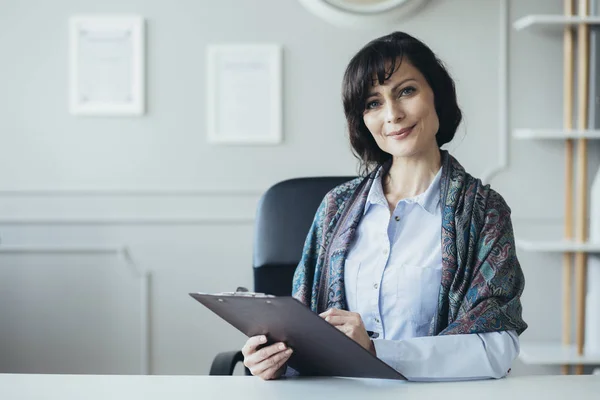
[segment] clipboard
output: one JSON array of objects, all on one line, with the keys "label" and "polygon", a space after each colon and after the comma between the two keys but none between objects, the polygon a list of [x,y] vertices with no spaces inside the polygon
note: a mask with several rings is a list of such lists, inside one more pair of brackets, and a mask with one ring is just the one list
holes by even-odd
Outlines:
[{"label": "clipboard", "polygon": [[278,297],[257,293],[236,291],[217,294],[190,293],[191,296],[227,322],[249,337],[264,334],[267,338],[267,345],[283,341],[294,351],[287,364],[304,376],[331,376],[407,380],[404,376],[313,312],[307,307],[293,297]]}]

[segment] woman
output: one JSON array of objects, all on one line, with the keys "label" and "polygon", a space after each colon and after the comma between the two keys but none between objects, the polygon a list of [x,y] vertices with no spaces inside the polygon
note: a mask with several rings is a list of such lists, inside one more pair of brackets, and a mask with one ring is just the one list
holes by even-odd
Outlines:
[{"label": "woman", "polygon": [[[294,276],[293,295],[362,346],[411,380],[446,380],[499,378],[505,376],[519,351],[519,336],[527,327],[521,316],[520,297],[524,287],[524,277],[516,256],[509,208],[500,195],[467,173],[455,158],[439,147],[451,141],[462,118],[458,105],[453,81],[442,64],[425,44],[405,33],[396,32],[368,43],[349,63],[343,79],[343,100],[351,144],[362,165],[364,176],[339,186],[327,194],[317,212],[305,244],[302,258]],[[258,336],[249,339],[243,349],[244,363],[252,373],[266,379],[276,379],[286,371],[286,361],[293,352],[282,343],[260,348],[266,338]]]}]

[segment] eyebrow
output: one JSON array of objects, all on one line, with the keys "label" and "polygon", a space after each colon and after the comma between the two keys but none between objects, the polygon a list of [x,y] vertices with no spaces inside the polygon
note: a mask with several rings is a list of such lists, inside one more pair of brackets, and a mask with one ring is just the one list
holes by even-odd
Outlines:
[{"label": "eyebrow", "polygon": [[[416,79],[414,78],[407,78],[396,85],[392,88],[392,92],[394,92],[401,86],[410,81],[416,81]],[[367,99],[371,97],[379,95],[379,92],[369,92],[367,95]]]}]

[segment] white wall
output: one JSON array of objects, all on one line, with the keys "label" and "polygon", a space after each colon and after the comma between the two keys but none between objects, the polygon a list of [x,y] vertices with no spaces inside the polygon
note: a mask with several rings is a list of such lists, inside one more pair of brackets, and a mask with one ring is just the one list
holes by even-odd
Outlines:
[{"label": "white wall", "polygon": [[[295,0],[221,1],[61,0],[0,0],[0,241],[0,324],[0,372],[138,373],[140,369],[142,281],[133,266],[151,273],[149,299],[150,371],[157,374],[204,374],[216,352],[239,348],[244,337],[187,297],[187,292],[230,290],[239,285],[252,286],[251,258],[253,213],[259,194],[274,182],[297,176],[354,174],[357,168],[345,136],[340,90],[342,73],[351,56],[368,41],[391,31],[388,27],[354,30],[336,28],[310,14]],[[465,120],[449,150],[476,176],[497,164],[499,39],[500,0],[433,0],[419,15],[396,26],[426,41],[447,64],[456,81]],[[139,13],[147,19],[147,114],[141,118],[75,118],[67,113],[67,18],[74,13]],[[273,42],[284,46],[284,143],[280,146],[212,146],[205,142],[205,46],[212,43]],[[559,144],[510,141],[510,167],[491,181],[511,205],[517,236],[560,235],[563,210],[563,147]],[[556,128],[562,126],[562,37],[510,31],[510,127]],[[523,300],[525,317],[530,326],[522,340],[560,339],[560,258],[518,252],[528,281]],[[510,0],[510,21],[529,13],[561,13],[560,1]],[[135,266],[117,252],[71,253],[80,247],[128,248]],[[558,370],[516,365],[515,374],[554,372]],[[590,144],[590,166],[596,170],[599,161],[597,144]],[[50,245],[64,250],[52,254],[24,251]]]}]

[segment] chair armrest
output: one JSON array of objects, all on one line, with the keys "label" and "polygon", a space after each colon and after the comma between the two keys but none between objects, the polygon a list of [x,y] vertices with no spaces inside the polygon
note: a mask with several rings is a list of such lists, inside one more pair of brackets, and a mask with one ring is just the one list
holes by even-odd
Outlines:
[{"label": "chair armrest", "polygon": [[209,375],[232,375],[236,365],[239,362],[243,362],[244,357],[241,351],[232,351],[226,352],[218,353],[214,359],[211,366]]}]

